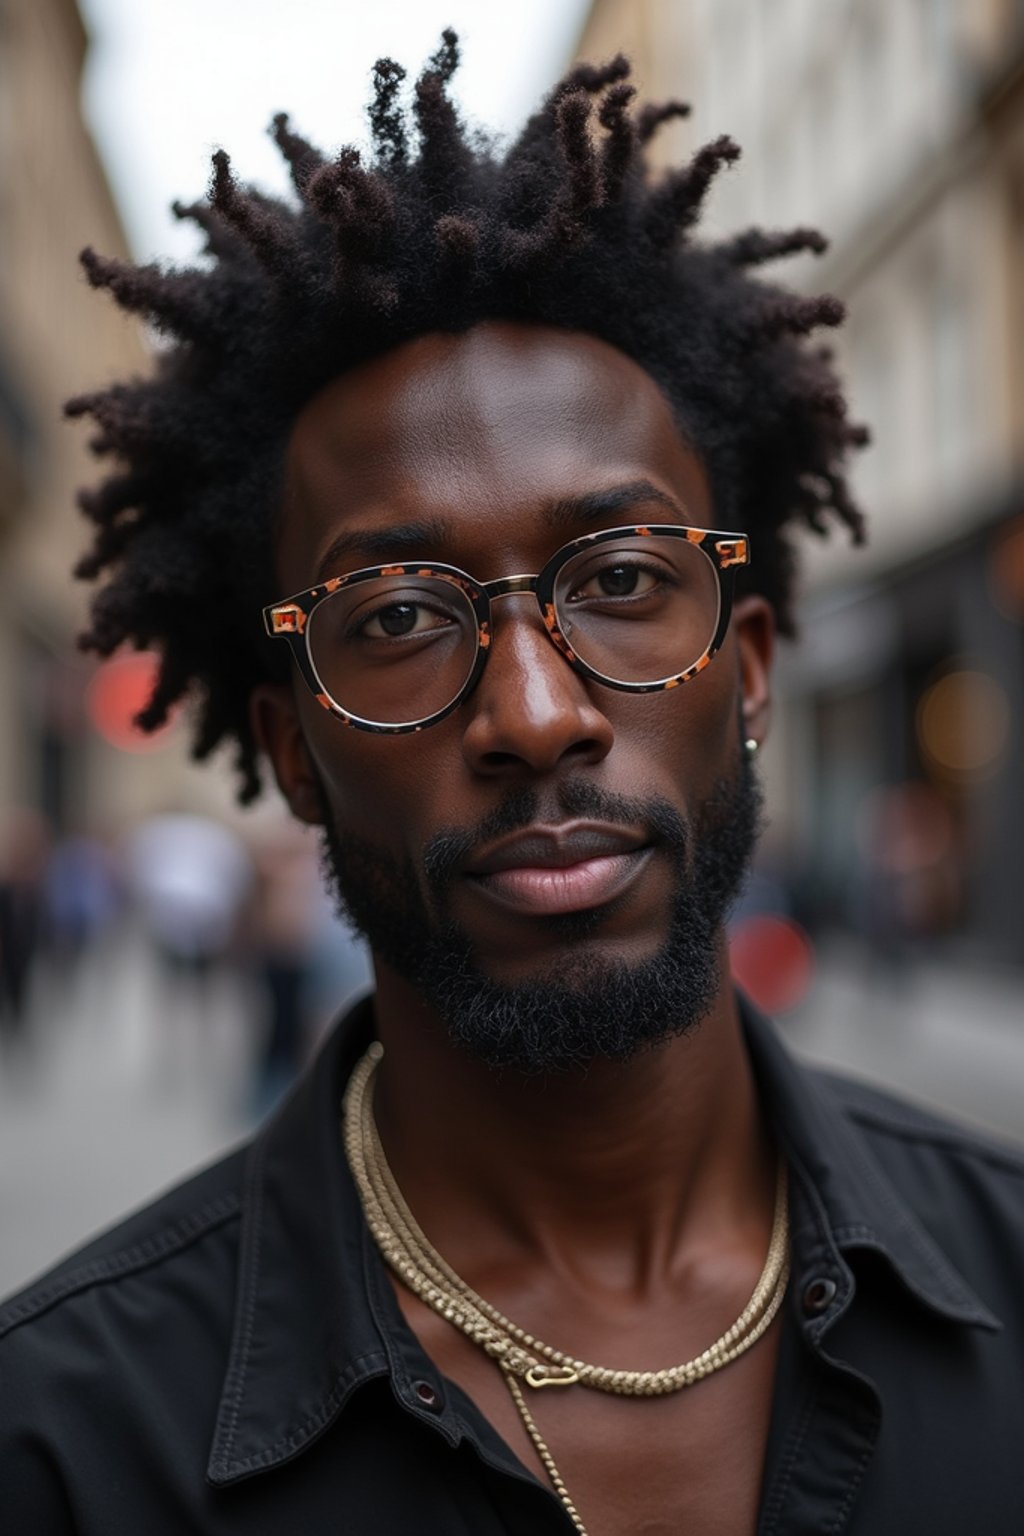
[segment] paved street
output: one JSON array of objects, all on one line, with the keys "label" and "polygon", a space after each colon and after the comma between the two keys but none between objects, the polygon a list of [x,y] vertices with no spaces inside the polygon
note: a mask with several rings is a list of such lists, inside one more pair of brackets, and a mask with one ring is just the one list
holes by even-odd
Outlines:
[{"label": "paved street", "polygon": [[0,1292],[8,1291],[71,1246],[245,1134],[251,1123],[248,1104],[251,1062],[260,1000],[232,978],[216,978],[201,1011],[186,988],[172,987],[140,943],[121,943],[114,950],[89,957],[70,997],[47,976],[37,977],[30,1044],[24,1060],[3,1063],[0,1079]]},{"label": "paved street", "polygon": [[874,970],[857,948],[832,950],[822,962],[807,1002],[780,1024],[787,1041],[796,1049],[821,1062],[865,1078],[995,1134],[1024,1142],[1024,976],[1020,972],[945,966],[936,962],[909,969],[897,979]]},{"label": "paved street", "polygon": [[[195,998],[170,987],[139,943],[124,943],[110,952],[91,957],[71,997],[63,996],[53,977],[38,977],[32,1053],[17,1071],[8,1063],[0,1076],[0,1293],[8,1292],[72,1245],[245,1134],[252,1123],[250,1069],[260,1010],[258,997],[236,979],[220,978],[198,1014]],[[785,1035],[798,1049],[953,1111],[977,1123],[1024,1141],[1024,986],[1019,976],[973,975],[932,967],[909,976],[897,987],[872,977],[856,955],[837,955],[821,968],[809,1001],[783,1024]]]}]

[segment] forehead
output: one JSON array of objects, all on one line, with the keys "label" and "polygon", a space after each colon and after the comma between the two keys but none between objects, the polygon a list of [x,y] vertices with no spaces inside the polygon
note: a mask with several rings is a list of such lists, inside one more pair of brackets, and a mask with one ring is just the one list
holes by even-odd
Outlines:
[{"label": "forehead", "polygon": [[[302,411],[289,438],[278,560],[282,578],[297,587],[320,578],[325,552],[350,533],[422,525],[432,536],[420,555],[468,565],[476,553],[539,558],[551,536],[551,507],[645,480],[680,509],[676,515],[664,506],[605,519],[606,523],[651,519],[710,525],[710,497],[701,464],[678,431],[665,397],[646,371],[618,350],[592,336],[509,322],[489,322],[461,335],[430,334],[402,346],[330,382]],[[347,565],[375,563],[353,546]],[[550,547],[587,528],[563,531]]]}]

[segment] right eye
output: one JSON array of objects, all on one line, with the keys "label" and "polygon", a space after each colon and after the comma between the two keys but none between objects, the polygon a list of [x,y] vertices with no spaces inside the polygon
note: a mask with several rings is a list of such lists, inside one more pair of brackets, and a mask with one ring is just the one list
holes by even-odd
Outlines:
[{"label": "right eye", "polygon": [[380,601],[352,615],[345,629],[345,640],[388,640],[422,636],[448,628],[458,622],[457,615],[445,607],[443,599],[437,593],[396,595],[391,601]]},{"label": "right eye", "polygon": [[421,633],[441,627],[451,622],[449,617],[434,610],[421,603],[402,601],[382,607],[358,624],[357,633],[369,638],[392,638]]}]

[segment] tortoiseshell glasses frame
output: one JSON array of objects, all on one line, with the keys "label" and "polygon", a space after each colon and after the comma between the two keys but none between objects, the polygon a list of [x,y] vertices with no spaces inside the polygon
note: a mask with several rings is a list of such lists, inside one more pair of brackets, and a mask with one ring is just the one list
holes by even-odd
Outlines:
[{"label": "tortoiseshell glasses frame", "polygon": [[[749,541],[744,534],[672,524],[648,524],[617,527],[582,536],[561,547],[536,575],[515,575],[481,583],[462,570],[444,563],[410,562],[367,567],[330,579],[262,609],[266,634],[287,640],[299,670],[313,697],[344,724],[357,729],[386,734],[416,732],[447,718],[470,694],[482,675],[492,637],[491,605],[495,600],[517,594],[534,594],[547,636],[573,670],[601,685],[624,692],[649,693],[674,689],[699,674],[708,664],[724,640],[731,619],[734,571],[750,561]],[[455,588],[471,609],[475,625],[475,651],[455,695],[442,706],[417,719],[394,722],[376,721],[343,706],[328,690],[314,661],[310,622],[319,607],[337,593],[390,577],[446,583]],[[581,658],[565,632],[572,627],[558,611],[556,588],[563,567],[577,556],[611,542],[649,539],[680,540],[700,551],[717,577],[717,616],[712,618],[712,632],[701,653],[672,675],[648,680],[628,681],[609,676]],[[377,610],[394,612],[419,606],[399,596],[391,606],[383,605]],[[635,554],[644,547],[637,543],[622,554]]]}]

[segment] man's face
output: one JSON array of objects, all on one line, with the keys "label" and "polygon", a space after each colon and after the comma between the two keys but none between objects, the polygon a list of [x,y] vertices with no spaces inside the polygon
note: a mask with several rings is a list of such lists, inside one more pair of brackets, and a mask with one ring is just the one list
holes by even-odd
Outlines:
[{"label": "man's face", "polygon": [[[305,690],[262,690],[255,705],[257,724],[294,811],[326,825],[332,877],[374,948],[380,978],[403,977],[431,1001],[460,1039],[495,1059],[538,1070],[596,1054],[625,1055],[640,1041],[686,1027],[708,1011],[718,986],[721,918],[750,854],[757,796],[742,765],[741,736],[764,733],[770,619],[760,599],[740,603],[723,650],[696,678],[669,692],[628,695],[576,675],[549,640],[532,594],[497,601],[487,665],[475,690],[451,716],[418,734],[387,736],[347,729]],[[700,460],[678,435],[664,396],[640,366],[595,338],[534,326],[489,322],[464,335],[422,337],[330,384],[300,414],[290,442],[278,559],[281,594],[386,559],[446,562],[482,581],[537,572],[560,545],[595,528],[649,522],[717,526]],[[622,1034],[622,1013],[647,1016]],[[556,1020],[546,1037],[537,1010]]]}]

